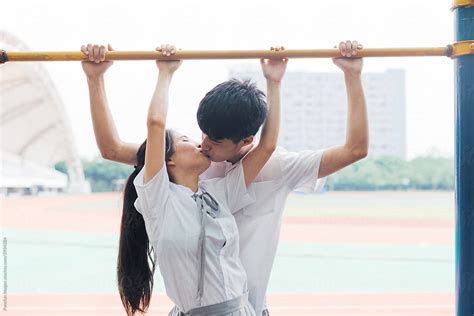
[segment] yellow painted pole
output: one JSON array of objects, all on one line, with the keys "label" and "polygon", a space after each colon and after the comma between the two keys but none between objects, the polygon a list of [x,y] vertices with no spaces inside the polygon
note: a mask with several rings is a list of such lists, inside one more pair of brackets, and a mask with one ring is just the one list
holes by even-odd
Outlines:
[{"label": "yellow painted pole", "polygon": [[[294,50],[289,49],[282,51],[260,50],[233,50],[211,51],[178,51],[173,57],[164,57],[160,52],[154,51],[110,51],[106,53],[106,60],[172,60],[180,59],[184,60],[191,59],[226,59],[285,58],[333,58],[341,56],[338,49]],[[450,45],[443,47],[405,48],[363,48],[358,50],[358,57],[406,57],[429,56],[445,56],[449,57],[451,53]],[[80,51],[71,51],[69,52],[5,52],[6,61],[10,62],[33,61],[76,61],[87,60],[86,56]]]}]

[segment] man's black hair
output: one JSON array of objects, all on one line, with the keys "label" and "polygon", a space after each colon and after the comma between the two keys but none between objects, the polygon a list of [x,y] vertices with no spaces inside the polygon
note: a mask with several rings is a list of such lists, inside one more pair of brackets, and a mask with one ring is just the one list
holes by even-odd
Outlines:
[{"label": "man's black hair", "polygon": [[207,93],[200,103],[197,112],[197,119],[200,129],[212,140],[221,140],[225,138],[231,139],[235,143],[249,136],[254,136],[258,131],[260,127],[265,120],[267,115],[266,95],[260,90],[249,80],[245,80],[231,79],[220,84]]}]

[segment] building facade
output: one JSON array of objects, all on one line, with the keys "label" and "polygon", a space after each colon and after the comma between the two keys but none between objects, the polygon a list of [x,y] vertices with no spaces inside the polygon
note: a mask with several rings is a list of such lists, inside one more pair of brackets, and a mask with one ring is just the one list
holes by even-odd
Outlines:
[{"label": "building facade", "polygon": [[[282,85],[282,120],[279,144],[289,150],[296,151],[307,149],[317,150],[342,144],[345,140],[347,115],[347,97],[342,73],[325,73],[287,72]],[[390,69],[380,73],[363,73],[363,84],[368,110],[370,137],[369,158],[388,156],[406,159],[406,106],[405,83],[405,71],[401,69]],[[230,78],[249,79],[256,82],[259,88],[265,91],[265,82],[260,70],[235,68],[229,71]]]}]

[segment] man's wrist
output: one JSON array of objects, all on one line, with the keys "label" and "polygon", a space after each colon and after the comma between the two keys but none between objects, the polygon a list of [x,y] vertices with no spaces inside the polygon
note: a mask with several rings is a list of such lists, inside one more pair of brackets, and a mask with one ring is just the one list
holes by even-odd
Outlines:
[{"label": "man's wrist", "polygon": [[344,75],[346,79],[360,79],[361,77],[361,72],[348,71],[344,71]]},{"label": "man's wrist", "polygon": [[267,83],[267,85],[280,86],[281,84],[281,80],[270,79],[266,79]]},{"label": "man's wrist", "polygon": [[104,80],[104,74],[102,73],[103,74],[91,75],[87,75],[87,79],[88,83],[95,84],[102,83]]}]

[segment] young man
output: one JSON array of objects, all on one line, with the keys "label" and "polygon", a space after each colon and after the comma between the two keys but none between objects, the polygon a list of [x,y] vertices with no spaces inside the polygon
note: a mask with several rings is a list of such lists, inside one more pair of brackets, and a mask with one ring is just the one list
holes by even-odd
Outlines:
[{"label": "young man", "polygon": [[[284,207],[287,196],[293,189],[302,188],[311,191],[315,191],[319,180],[365,157],[368,151],[368,125],[367,112],[361,79],[362,59],[357,57],[358,42],[345,41],[339,44],[341,56],[347,58],[337,58],[332,61],[343,71],[348,99],[348,118],[345,144],[319,151],[288,152],[281,148],[278,149],[253,182],[256,198],[255,203],[234,213],[239,230],[240,240],[240,257],[247,273],[249,289],[249,299],[258,315],[269,315],[266,305],[265,296],[278,243]],[[203,176],[207,178],[224,176],[232,167],[233,163],[238,161],[249,152],[253,145],[253,139],[263,121],[257,104],[248,104],[242,107],[245,102],[234,102],[233,93],[253,88],[247,82],[229,81],[216,87],[207,94],[200,103],[197,115],[198,122],[203,133],[202,150],[215,162]],[[117,133],[106,99],[103,75],[112,62],[103,62],[105,47],[90,46],[81,49],[90,52],[89,59],[96,63],[82,63],[88,79],[93,124],[96,140],[102,156],[106,159],[134,165],[139,145],[122,142]],[[282,72],[279,80],[267,81],[267,101],[279,100]]]}]

